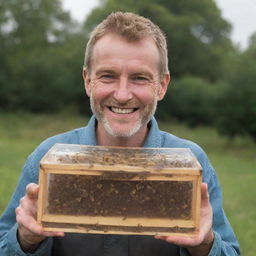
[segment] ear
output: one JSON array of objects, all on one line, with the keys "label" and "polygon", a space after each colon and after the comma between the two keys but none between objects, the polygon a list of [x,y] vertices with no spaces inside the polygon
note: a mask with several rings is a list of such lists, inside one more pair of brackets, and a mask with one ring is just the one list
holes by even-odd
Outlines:
[{"label": "ear", "polygon": [[164,97],[166,93],[169,83],[171,79],[170,74],[168,73],[166,73],[162,79],[160,83],[160,87],[158,93],[158,101],[162,100]]},{"label": "ear", "polygon": [[84,67],[82,73],[83,78],[84,82],[85,90],[88,97],[90,97],[91,93],[91,82],[90,75],[88,69]]}]

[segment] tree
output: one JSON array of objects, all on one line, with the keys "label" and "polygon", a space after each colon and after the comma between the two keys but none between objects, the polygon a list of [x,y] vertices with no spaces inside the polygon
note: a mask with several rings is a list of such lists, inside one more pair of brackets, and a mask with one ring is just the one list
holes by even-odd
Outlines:
[{"label": "tree", "polygon": [[79,25],[72,21],[68,13],[63,11],[60,0],[11,0],[7,1],[1,0],[0,11],[0,43],[1,51],[0,55],[1,59],[0,66],[0,107],[12,109],[20,108],[32,111],[51,111],[67,105],[67,103],[74,102],[78,99],[82,89],[81,71],[83,60],[83,48],[87,39],[85,35],[83,35]]},{"label": "tree", "polygon": [[219,108],[220,117],[218,123],[218,130],[223,134],[233,137],[237,135],[247,135],[251,136],[256,143],[256,71],[256,32],[251,38],[250,43],[248,48],[245,52],[241,54],[240,59],[234,69],[233,74],[229,82],[230,86],[223,92],[223,95],[220,99],[218,104]]},{"label": "tree", "polygon": [[163,101],[159,103],[157,114],[159,118],[168,120],[170,117],[174,117],[175,119],[184,123],[191,127],[194,127],[201,124],[206,125],[214,125],[216,116],[215,108],[216,102],[218,95],[218,89],[223,87],[223,83],[219,84],[213,84],[206,81],[201,78],[196,77],[185,76],[179,79],[175,79],[169,87],[166,95]]},{"label": "tree", "polygon": [[84,26],[87,31],[89,31],[110,13],[113,11],[131,11],[150,18],[154,22],[158,24],[165,33],[167,37],[169,51],[170,69],[172,74],[176,77],[180,77],[184,75],[188,75],[199,76],[211,81],[214,81],[224,76],[228,67],[227,62],[228,53],[235,51],[229,38],[231,25],[221,17],[220,11],[213,0],[199,0],[189,1],[181,0],[177,1],[171,0],[143,0],[139,1],[131,0],[122,1],[112,0],[102,0],[100,6],[94,9],[88,17]]}]

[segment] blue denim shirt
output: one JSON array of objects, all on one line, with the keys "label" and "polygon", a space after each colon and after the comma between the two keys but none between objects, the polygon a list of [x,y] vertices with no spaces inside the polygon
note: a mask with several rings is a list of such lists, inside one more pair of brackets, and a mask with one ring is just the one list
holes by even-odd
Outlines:
[{"label": "blue denim shirt", "polygon": [[[46,152],[56,143],[92,145],[97,145],[95,130],[96,120],[93,115],[86,127],[80,128],[61,134],[49,138],[42,142],[28,158],[25,164],[14,194],[5,211],[0,219],[0,256],[12,256],[16,255],[23,256],[27,255],[42,256],[50,256],[53,243],[53,238],[48,238],[42,242],[36,252],[32,254],[27,254],[22,251],[17,240],[17,226],[15,214],[15,209],[19,204],[20,198],[24,196],[26,185],[31,182],[38,183],[38,178],[39,162]],[[214,170],[203,150],[196,144],[190,141],[179,138],[171,134],[159,130],[156,120],[153,117],[150,123],[150,130],[143,147],[161,147],[184,148],[190,148],[197,158],[202,166],[203,170],[203,181],[208,183],[208,187],[210,196],[210,200],[213,210],[213,217],[214,243],[209,256],[233,256],[240,255],[239,245],[222,207],[222,198],[220,186]],[[180,255],[185,256],[189,254],[185,248],[180,248]]]}]

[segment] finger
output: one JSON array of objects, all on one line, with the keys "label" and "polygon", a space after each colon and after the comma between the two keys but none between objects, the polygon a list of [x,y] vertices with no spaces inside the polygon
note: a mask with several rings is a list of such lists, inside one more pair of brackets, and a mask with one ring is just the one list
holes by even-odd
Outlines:
[{"label": "finger", "polygon": [[191,237],[175,236],[155,236],[155,238],[166,241],[166,242],[175,244],[181,246],[192,246],[196,244],[198,239],[195,237]]},{"label": "finger", "polygon": [[33,199],[29,198],[30,197],[26,194],[25,196],[20,199],[20,204],[19,206],[25,211],[27,215],[31,215],[35,217],[37,214],[37,199]]},{"label": "finger", "polygon": [[39,188],[38,184],[33,183],[29,183],[26,187],[26,193],[29,199],[37,199],[38,197]]},{"label": "finger", "polygon": [[210,206],[210,198],[208,190],[208,186],[207,183],[202,183],[201,188],[201,209],[205,209]]},{"label": "finger", "polygon": [[37,211],[36,202],[29,200],[28,197],[24,196],[26,197],[21,198],[20,200],[20,204],[19,206],[26,215],[31,216],[33,216],[35,218],[37,214]]},{"label": "finger", "polygon": [[26,232],[32,233],[39,236],[45,236],[49,237],[54,236],[59,236],[63,237],[64,236],[64,232],[51,232],[43,231],[43,227],[37,223],[37,222],[32,216],[28,216],[23,213],[25,212],[21,210],[20,213],[18,208],[17,207],[17,221],[20,227],[20,228],[25,229],[28,231]]},{"label": "finger", "polygon": [[[25,228],[29,230],[29,231],[34,233],[38,235],[42,235],[43,231],[42,226],[37,223],[34,218],[30,217],[27,217],[23,219],[27,222],[25,225],[26,225]],[[24,221],[23,224],[24,225]]]},{"label": "finger", "polygon": [[207,199],[209,199],[208,186],[208,184],[206,183],[202,183],[201,186],[201,196],[202,200]]},{"label": "finger", "polygon": [[168,236],[170,237],[166,237],[166,241],[170,243],[171,243],[181,246],[194,246],[196,243],[197,239],[192,238],[188,237],[182,237],[172,236]]},{"label": "finger", "polygon": [[64,237],[65,235],[65,233],[64,232],[60,232],[54,231],[56,232],[49,231],[45,231],[41,234],[44,236],[49,237],[57,236],[60,237]]},{"label": "finger", "polygon": [[156,239],[167,240],[165,239],[169,236],[157,235],[155,237]]},{"label": "finger", "polygon": [[17,207],[16,210],[16,220],[19,226],[20,227],[27,230],[28,231],[36,234],[39,235],[43,232],[42,227],[39,225],[38,224],[33,216],[29,215],[27,215],[25,211],[20,207]]}]

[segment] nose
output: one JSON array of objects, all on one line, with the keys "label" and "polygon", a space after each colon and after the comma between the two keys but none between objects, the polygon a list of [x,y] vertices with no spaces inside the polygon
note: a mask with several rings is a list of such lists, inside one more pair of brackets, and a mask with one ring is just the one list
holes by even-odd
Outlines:
[{"label": "nose", "polygon": [[130,88],[128,79],[126,77],[122,77],[121,79],[120,77],[119,83],[117,83],[113,96],[119,103],[125,103],[132,99],[132,93]]}]

